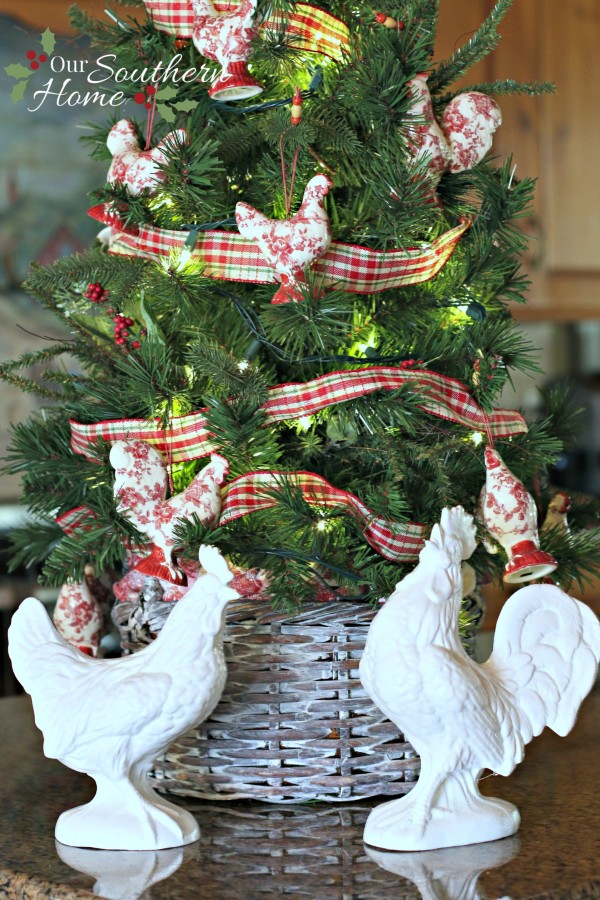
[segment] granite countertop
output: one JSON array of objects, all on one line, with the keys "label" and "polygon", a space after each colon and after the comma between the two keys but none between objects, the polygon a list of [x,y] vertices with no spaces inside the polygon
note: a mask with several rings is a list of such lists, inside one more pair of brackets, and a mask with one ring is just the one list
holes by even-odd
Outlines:
[{"label": "granite countertop", "polygon": [[376,853],[363,847],[362,828],[373,802],[282,806],[244,802],[203,803],[179,800],[197,816],[201,827],[201,840],[187,848],[148,853],[83,850],[56,845],[52,832],[60,811],[86,801],[93,795],[93,782],[43,757],[41,736],[33,724],[29,699],[22,697],[0,700],[0,744],[5,765],[0,791],[2,826],[0,830],[0,897],[72,900],[97,896],[115,898],[246,900],[268,896],[309,897],[345,900],[443,898],[466,900],[473,898],[600,898],[600,810],[598,784],[600,691],[598,687],[585,702],[574,731],[564,740],[547,731],[528,748],[526,759],[511,778],[490,777],[482,782],[482,791],[517,803],[522,813],[521,833],[501,841],[462,848],[411,854]]}]

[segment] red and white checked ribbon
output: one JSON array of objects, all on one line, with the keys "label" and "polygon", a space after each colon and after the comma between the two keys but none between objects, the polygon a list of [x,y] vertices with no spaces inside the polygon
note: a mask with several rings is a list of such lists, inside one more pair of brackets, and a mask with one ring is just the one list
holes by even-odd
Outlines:
[{"label": "red and white checked ribbon", "polygon": [[[396,562],[413,560],[421,550],[428,526],[416,523],[399,523],[376,515],[357,497],[349,492],[336,488],[320,475],[308,472],[287,473],[283,472],[252,472],[239,477],[222,489],[222,506],[219,524],[224,524],[256,511],[268,509],[278,505],[274,490],[281,487],[283,480],[299,488],[308,503],[322,507],[340,507],[346,510],[361,524],[366,541],[381,555]],[[60,517],[57,522],[68,536],[85,527],[95,516],[94,512],[86,507],[78,507]]]},{"label": "red and white checked ribbon", "polygon": [[[527,432],[525,420],[516,410],[498,409],[487,415],[475,401],[461,382],[428,370],[400,369],[387,366],[375,366],[366,370],[332,372],[308,382],[281,384],[270,389],[268,399],[263,405],[267,425],[312,414],[332,405],[353,400],[378,390],[396,390],[410,383],[422,396],[417,406],[430,414],[477,430],[488,431],[497,438]],[[170,420],[168,429],[161,428],[160,420],[136,419],[108,420],[84,425],[71,419],[71,448],[77,453],[93,459],[92,446],[99,438],[108,441],[140,439],[149,442],[176,463],[201,458],[218,449],[218,442],[208,429],[204,409]]]},{"label": "red and white checked ribbon", "polygon": [[[423,247],[384,251],[333,241],[325,254],[312,264],[311,271],[322,277],[324,283],[358,294],[367,294],[424,282],[434,277],[446,264],[471,222],[466,220]],[[221,231],[209,231],[199,234],[191,259],[202,263],[205,276],[220,280],[267,284],[278,282],[274,272],[255,242],[237,233]],[[181,254],[190,232],[165,230],[142,225],[137,235],[122,233],[111,243],[110,252],[123,255],[133,255],[151,258]]]},{"label": "red and white checked ribbon", "polygon": [[[292,38],[289,45],[296,49],[319,53],[337,59],[341,58],[344,48],[348,46],[349,38],[349,30],[345,24],[327,12],[304,3],[297,3],[290,15],[274,12],[261,23],[261,28],[278,32],[285,26],[285,30]],[[191,0],[144,0],[145,5],[157,29],[183,37],[191,37],[195,18]],[[240,0],[215,0],[214,7],[219,12],[229,12],[239,5]]]},{"label": "red and white checked ribbon", "polygon": [[321,476],[310,472],[285,473],[279,472],[255,472],[242,475],[224,487],[220,524],[225,524],[255,511],[268,509],[278,505],[273,489],[281,487],[282,480],[299,488],[307,502],[322,507],[343,507],[363,526],[363,532],[368,543],[381,555],[396,562],[411,560],[418,556],[429,528],[425,525],[410,522],[406,523],[395,522],[375,515],[358,497],[346,491],[336,488]]}]

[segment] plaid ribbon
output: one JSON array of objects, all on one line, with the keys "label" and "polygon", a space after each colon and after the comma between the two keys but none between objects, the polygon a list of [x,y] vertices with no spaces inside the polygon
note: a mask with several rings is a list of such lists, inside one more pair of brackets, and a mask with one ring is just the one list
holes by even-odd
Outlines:
[{"label": "plaid ribbon", "polygon": [[[498,409],[487,415],[460,382],[429,370],[405,370],[383,366],[375,366],[367,370],[334,371],[308,382],[281,384],[270,389],[268,399],[263,406],[267,425],[312,414],[333,405],[362,397],[379,390],[396,390],[409,383],[423,396],[417,406],[430,414],[474,429],[488,431],[496,437],[506,437],[528,431],[523,417],[515,410]],[[71,448],[77,453],[92,459],[91,447],[99,438],[108,441],[141,439],[150,443],[177,463],[203,457],[219,448],[217,440],[209,431],[203,409],[171,420],[167,429],[161,428],[160,420],[134,419],[108,420],[84,425],[71,419]]]},{"label": "plaid ribbon", "polygon": [[356,496],[346,491],[336,488],[321,476],[310,472],[287,473],[277,472],[251,472],[238,477],[223,489],[223,501],[220,524],[225,524],[255,511],[268,509],[277,505],[273,490],[281,486],[282,479],[299,488],[307,502],[322,507],[343,507],[361,524],[367,542],[381,555],[396,562],[413,560],[421,551],[425,536],[429,530],[428,526],[412,522],[400,523],[377,516]]},{"label": "plaid ribbon", "polygon": [[[224,524],[256,511],[272,508],[278,504],[272,490],[281,486],[283,480],[299,488],[308,503],[322,507],[340,507],[346,510],[361,524],[366,541],[381,555],[396,562],[412,560],[419,555],[428,527],[424,525],[410,522],[400,523],[377,516],[357,497],[349,492],[336,488],[320,475],[308,472],[291,473],[279,472],[252,472],[239,477],[223,488],[221,513],[219,524]],[[95,518],[94,512],[86,507],[78,507],[66,513],[56,520],[65,533],[70,535],[89,526],[89,520]]]},{"label": "plaid ribbon", "polygon": [[[289,16],[274,12],[261,23],[261,28],[278,32],[285,26],[285,31],[294,39],[289,43],[293,48],[322,54],[337,59],[341,58],[343,50],[349,43],[349,31],[345,24],[325,11],[303,3],[297,3]],[[144,0],[145,5],[157,29],[183,37],[191,38],[195,17],[190,0]],[[239,4],[240,0],[232,0],[228,2],[218,0],[213,5],[218,12],[228,12],[234,10]]]},{"label": "plaid ribbon", "polygon": [[[352,293],[366,294],[423,282],[433,278],[444,266],[454,251],[461,237],[470,226],[470,221],[466,220],[443,234],[432,243],[419,248],[398,249],[385,252],[339,242],[332,242],[327,252],[312,264],[311,270],[322,277],[324,283],[338,287]],[[255,242],[237,233],[221,231],[208,231],[199,235],[191,258],[203,264],[205,276],[221,280],[256,283],[276,283],[277,279],[271,267]],[[189,231],[172,231],[150,227],[141,227],[138,235],[121,233],[111,245],[110,252],[125,255],[135,255],[148,258],[161,257],[183,252]]]}]

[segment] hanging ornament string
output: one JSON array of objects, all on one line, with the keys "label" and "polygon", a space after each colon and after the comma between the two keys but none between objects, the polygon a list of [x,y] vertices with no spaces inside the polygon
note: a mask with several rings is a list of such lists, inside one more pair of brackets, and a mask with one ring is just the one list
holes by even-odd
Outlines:
[{"label": "hanging ornament string", "polygon": [[[299,156],[300,146],[296,147],[291,169],[289,193],[288,192],[285,160],[284,139],[290,128],[283,131],[280,137],[279,146],[282,171],[282,179],[286,212],[286,216],[289,216],[291,209],[293,192]],[[302,95],[299,87],[296,87],[295,94],[292,103],[291,128],[298,125],[302,117]]]},{"label": "hanging ornament string", "polygon": [[[484,429],[486,418],[490,428],[497,437],[506,437],[527,432],[526,420],[516,411],[498,408],[488,417],[460,382],[428,370],[399,369],[394,367],[374,366],[367,370],[335,371],[306,382],[279,385],[270,389],[268,399],[263,405],[265,426],[314,414],[330,406],[357,399],[379,390],[396,390],[411,385],[419,395],[417,406],[431,415],[474,429]],[[149,442],[166,455],[170,452],[175,463],[199,459],[218,449],[220,443],[208,427],[204,409],[183,416],[173,417],[170,432],[166,432],[159,419],[122,419],[85,424],[71,420],[71,446],[74,452],[95,460],[95,443],[101,439],[111,442],[118,440],[139,439]]]},{"label": "hanging ornament string", "polygon": [[146,93],[150,95],[153,99],[145,105],[148,111],[147,118],[146,138],[145,151],[150,151],[152,144],[152,135],[156,111],[157,99],[157,89],[153,86],[146,87]]}]

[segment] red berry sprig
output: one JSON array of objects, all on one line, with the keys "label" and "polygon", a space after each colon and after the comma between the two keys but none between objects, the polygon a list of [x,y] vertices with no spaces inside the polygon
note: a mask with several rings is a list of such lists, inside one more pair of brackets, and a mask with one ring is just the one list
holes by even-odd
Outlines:
[{"label": "red berry sprig", "polygon": [[84,295],[85,297],[95,303],[105,303],[108,299],[109,294],[100,283],[89,283]]},{"label": "red berry sprig", "polygon": [[[113,317],[114,329],[114,340],[116,345],[126,353],[132,349],[136,350],[140,348],[141,344],[138,338],[131,340],[132,334],[130,330],[135,326],[134,320],[115,310],[114,306],[105,306],[104,309],[107,315]],[[86,298],[97,304],[105,304],[109,298],[109,292],[103,287],[101,283],[90,283],[87,288],[84,295]],[[139,330],[139,337],[143,337],[147,334],[147,330],[143,328]]]}]

